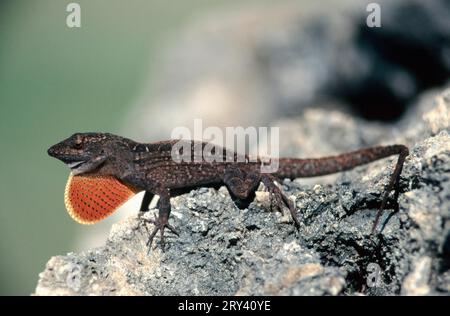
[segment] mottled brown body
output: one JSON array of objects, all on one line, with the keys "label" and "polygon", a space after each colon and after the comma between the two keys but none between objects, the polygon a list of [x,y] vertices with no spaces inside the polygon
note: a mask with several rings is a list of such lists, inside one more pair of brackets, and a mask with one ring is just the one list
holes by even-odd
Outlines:
[{"label": "mottled brown body", "polygon": [[[380,215],[386,204],[389,193],[397,184],[405,158],[408,154],[408,148],[402,145],[381,146],[358,150],[353,152],[323,158],[309,159],[279,158],[279,169],[273,173],[261,173],[261,163],[259,159],[254,160],[216,147],[204,154],[203,150],[208,144],[185,140],[185,148],[189,149],[186,161],[178,162],[173,159],[173,148],[179,141],[175,140],[146,144],[136,142],[122,137],[104,133],[79,133],[51,147],[47,152],[70,166],[73,174],[91,174],[115,177],[127,185],[146,192],[139,211],[146,212],[154,195],[159,195],[159,217],[152,221],[156,226],[149,239],[150,244],[157,232],[161,231],[161,240],[164,248],[164,229],[167,228],[173,232],[178,233],[168,222],[170,211],[170,198],[198,187],[218,187],[225,185],[236,205],[241,208],[247,207],[253,201],[257,187],[262,182],[270,193],[271,205],[282,211],[284,207],[289,209],[295,224],[299,225],[294,205],[281,191],[277,185],[285,178],[295,179],[295,178],[319,176],[343,171],[393,155],[399,155],[396,167],[384,194],[373,228],[375,230]],[[217,161],[211,161],[214,155]]]}]

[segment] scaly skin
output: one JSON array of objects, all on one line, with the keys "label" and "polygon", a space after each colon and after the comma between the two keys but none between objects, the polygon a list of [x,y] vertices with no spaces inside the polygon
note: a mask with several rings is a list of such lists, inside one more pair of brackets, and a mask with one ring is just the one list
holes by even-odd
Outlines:
[{"label": "scaly skin", "polygon": [[[187,192],[198,187],[218,187],[225,185],[238,208],[245,208],[253,201],[257,187],[262,181],[270,193],[271,205],[281,211],[288,207],[297,228],[299,223],[293,202],[285,196],[277,185],[285,178],[313,177],[340,172],[393,155],[399,155],[395,170],[384,193],[380,208],[372,229],[372,233],[376,228],[381,214],[386,204],[390,191],[395,188],[398,195],[398,183],[403,164],[408,153],[407,147],[399,145],[371,147],[335,156],[313,159],[280,158],[277,173],[261,173],[261,162],[259,158],[253,160],[221,148],[209,149],[206,155],[196,155],[196,151],[202,153],[208,143],[174,140],[145,144],[107,133],[77,133],[50,148],[48,154],[62,161],[70,166],[74,175],[94,174],[114,177],[131,187],[145,192],[140,209],[140,214],[147,211],[154,194],[159,196],[158,206],[159,216],[150,222],[156,225],[149,239],[149,247],[157,231],[161,232],[161,245],[164,250],[164,233],[165,227],[177,235],[176,230],[168,223],[171,209],[170,198]],[[177,162],[172,159],[173,146],[183,144],[190,154],[186,156],[188,161]],[[224,158],[213,161],[213,157]]]}]

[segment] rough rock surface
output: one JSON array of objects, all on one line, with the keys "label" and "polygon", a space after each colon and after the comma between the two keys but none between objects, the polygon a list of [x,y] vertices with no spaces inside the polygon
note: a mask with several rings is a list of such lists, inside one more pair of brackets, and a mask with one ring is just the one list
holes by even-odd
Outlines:
[{"label": "rough rock surface", "polygon": [[[168,249],[163,254],[158,246],[149,252],[146,243],[149,232],[134,216],[113,226],[107,243],[98,249],[51,258],[40,277],[35,294],[40,295],[329,295],[355,294],[372,295],[402,294],[407,295],[450,294],[450,138],[449,134],[450,112],[450,90],[424,95],[396,126],[365,122],[337,111],[310,110],[300,117],[279,121],[284,150],[298,156],[305,156],[310,148],[315,147],[314,153],[332,153],[378,143],[404,143],[410,147],[410,155],[407,159],[401,176],[399,202],[390,199],[377,235],[370,235],[370,229],[380,201],[380,196],[394,165],[395,159],[389,158],[339,175],[327,184],[317,178],[317,186],[303,180],[284,181],[283,189],[295,202],[301,222],[299,232],[295,229],[289,216],[269,211],[268,195],[261,186],[254,203],[244,210],[238,210],[233,204],[226,190],[199,189],[185,195],[172,199],[172,224],[180,230],[180,238],[168,234]],[[145,216],[153,217],[154,209]]]}]

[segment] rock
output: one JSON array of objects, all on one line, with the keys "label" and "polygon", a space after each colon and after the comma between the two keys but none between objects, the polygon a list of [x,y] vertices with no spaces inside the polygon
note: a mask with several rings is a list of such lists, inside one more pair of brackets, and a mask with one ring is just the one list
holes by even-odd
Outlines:
[{"label": "rock", "polygon": [[[285,180],[282,188],[295,202],[301,222],[298,232],[294,227],[289,217],[269,211],[268,193],[258,190],[256,199],[246,210],[238,210],[233,204],[226,190],[201,189],[173,198],[171,222],[180,232],[179,239],[168,232],[167,251],[162,253],[158,244],[149,251],[146,244],[149,233],[135,215],[115,224],[105,245],[97,249],[51,258],[41,275],[34,295],[345,295],[390,295],[394,294],[417,295],[450,294],[450,180],[450,141],[448,119],[450,111],[450,90],[445,90],[436,97],[428,96],[414,106],[396,126],[367,122],[337,111],[311,110],[305,116],[279,121],[279,125],[285,129],[284,146],[293,153],[301,153],[302,146],[307,151],[314,146],[323,151],[339,151],[370,144],[385,143],[404,143],[411,148],[401,176],[398,203],[391,197],[378,228],[378,234],[371,235],[370,231],[384,187],[394,167],[395,158],[390,158],[367,165],[339,175],[330,184],[308,185],[301,179],[293,181]],[[144,216],[152,217],[157,210],[153,209]]]},{"label": "rock", "polygon": [[425,256],[417,259],[417,260],[414,264],[412,271],[408,274],[403,283],[402,292],[403,295],[409,295],[413,296],[426,295],[430,293],[430,288],[428,284],[431,271],[431,265],[432,261],[430,257]]}]

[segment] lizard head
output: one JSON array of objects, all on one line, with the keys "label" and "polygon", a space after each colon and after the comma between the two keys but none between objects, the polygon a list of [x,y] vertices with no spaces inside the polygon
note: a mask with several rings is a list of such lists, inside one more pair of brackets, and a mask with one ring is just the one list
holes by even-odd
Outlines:
[{"label": "lizard head", "polygon": [[136,143],[128,139],[105,133],[77,133],[47,149],[48,154],[60,160],[69,166],[72,171],[66,185],[64,199],[67,210],[73,219],[82,224],[93,224],[109,216],[121,205],[138,192],[138,188],[128,185],[120,180],[120,175],[124,174],[127,169],[130,150],[130,146],[135,147]]},{"label": "lizard head", "polygon": [[114,156],[113,149],[116,148],[115,143],[120,143],[120,137],[106,133],[77,133],[64,140],[54,145],[48,149],[48,154],[51,156],[60,160],[68,165],[74,175],[79,175],[95,171],[103,166],[111,156]]}]

